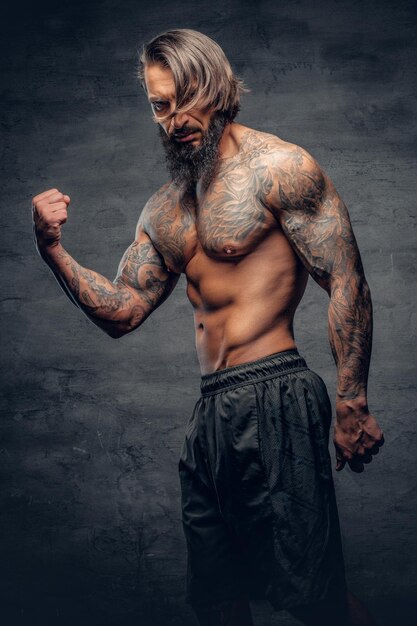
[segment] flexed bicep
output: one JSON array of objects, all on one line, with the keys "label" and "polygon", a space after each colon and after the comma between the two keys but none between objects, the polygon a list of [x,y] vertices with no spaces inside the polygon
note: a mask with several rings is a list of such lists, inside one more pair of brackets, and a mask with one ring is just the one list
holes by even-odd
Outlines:
[{"label": "flexed bicep", "polygon": [[330,293],[332,289],[337,287],[340,280],[344,280],[348,274],[363,274],[361,259],[346,206],[338,194],[333,184],[323,172],[313,158],[300,148],[296,147],[283,171],[276,182],[276,205],[279,221],[289,241],[315,281]]},{"label": "flexed bicep", "polygon": [[147,233],[139,226],[137,232],[135,240],[126,250],[119,265],[118,272],[114,282],[119,285],[123,285],[130,289],[143,307],[144,313],[147,316],[169,296],[178,281],[179,275],[168,270],[162,257],[156,249]]}]

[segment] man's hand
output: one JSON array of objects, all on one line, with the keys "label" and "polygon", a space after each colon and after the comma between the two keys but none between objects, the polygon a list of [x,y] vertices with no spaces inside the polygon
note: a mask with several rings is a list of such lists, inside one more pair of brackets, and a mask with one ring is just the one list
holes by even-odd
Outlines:
[{"label": "man's hand", "polygon": [[67,221],[67,208],[70,202],[69,196],[62,193],[56,189],[51,189],[35,196],[32,200],[34,230],[37,244],[39,249],[51,248],[56,246],[60,242],[61,236],[61,225]]},{"label": "man's hand", "polygon": [[336,451],[336,460],[337,458],[336,470],[341,471],[347,462],[352,471],[360,473],[364,471],[364,465],[370,463],[374,455],[378,454],[380,448],[384,443],[384,435],[376,419],[368,410],[367,406],[355,409],[345,404],[336,407],[336,421],[334,429],[334,443]]}]

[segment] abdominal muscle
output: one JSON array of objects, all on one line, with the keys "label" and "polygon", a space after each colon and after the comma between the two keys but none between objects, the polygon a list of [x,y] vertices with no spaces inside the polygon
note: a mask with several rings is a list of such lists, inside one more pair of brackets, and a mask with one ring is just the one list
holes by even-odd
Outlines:
[{"label": "abdominal muscle", "polygon": [[304,292],[307,280],[307,273],[287,242],[283,244],[277,236],[272,236],[244,258],[229,260],[209,258],[201,248],[189,262],[186,271],[188,284],[187,294],[194,309],[196,348],[202,374],[208,374],[228,367],[255,360],[274,353],[294,348],[293,321],[296,308]]}]

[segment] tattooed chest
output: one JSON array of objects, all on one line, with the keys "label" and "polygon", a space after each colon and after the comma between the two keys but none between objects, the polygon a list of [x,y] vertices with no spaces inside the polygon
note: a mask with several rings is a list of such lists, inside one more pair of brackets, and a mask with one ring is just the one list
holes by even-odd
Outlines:
[{"label": "tattooed chest", "polygon": [[163,222],[149,229],[149,234],[155,247],[162,256],[168,269],[180,274],[196,252],[201,252],[214,259],[224,260],[242,257],[252,252],[265,236],[270,228],[268,217],[265,208],[254,201],[251,206],[231,208],[233,207],[204,206],[197,217],[193,219],[177,219],[171,222]]},{"label": "tattooed chest", "polygon": [[266,208],[262,201],[270,187],[268,178],[265,174],[265,168],[256,167],[255,161],[249,161],[232,168],[226,168],[222,175],[213,183],[206,194],[198,199],[199,208],[196,223],[199,240],[206,254],[212,257],[227,258],[241,257],[252,252],[268,233],[275,222],[274,218]]},{"label": "tattooed chest", "polygon": [[216,181],[205,194],[197,194],[165,214],[155,213],[149,227],[149,233],[155,246],[163,257],[168,268],[180,273],[196,253],[201,252],[214,259],[224,260],[242,257],[252,252],[265,237],[272,227],[276,227],[275,219],[262,202],[262,196],[253,176],[241,169]]},{"label": "tattooed chest", "polygon": [[267,211],[257,197],[241,199],[228,197],[223,195],[222,198],[210,198],[201,205],[196,224],[198,239],[203,250],[208,256],[221,259],[239,257],[249,254],[265,236],[269,228]]}]

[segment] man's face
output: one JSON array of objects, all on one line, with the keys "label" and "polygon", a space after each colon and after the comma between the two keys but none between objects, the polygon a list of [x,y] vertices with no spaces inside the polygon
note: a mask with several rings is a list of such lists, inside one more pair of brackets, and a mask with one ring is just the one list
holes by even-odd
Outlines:
[{"label": "man's face", "polygon": [[156,119],[166,116],[170,116],[169,118],[159,122],[161,127],[170,138],[179,144],[186,143],[198,146],[201,142],[202,138],[202,134],[208,130],[210,120],[213,112],[211,110],[203,111],[195,108],[184,113],[172,115],[175,111],[176,104],[175,95],[175,85],[172,71],[168,68],[163,67],[160,63],[145,66],[145,80],[147,91],[149,101]]},{"label": "man's face", "polygon": [[207,185],[212,176],[218,156],[218,145],[225,126],[225,122],[222,116],[211,109],[205,110],[194,108],[181,113],[176,113],[175,85],[172,71],[158,63],[145,66],[145,80],[148,98],[156,120],[160,119],[159,123],[160,133],[165,150],[168,168],[175,182],[179,185],[189,186],[196,183],[201,177]]}]

